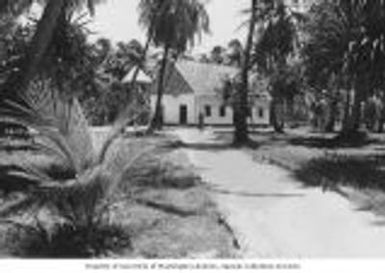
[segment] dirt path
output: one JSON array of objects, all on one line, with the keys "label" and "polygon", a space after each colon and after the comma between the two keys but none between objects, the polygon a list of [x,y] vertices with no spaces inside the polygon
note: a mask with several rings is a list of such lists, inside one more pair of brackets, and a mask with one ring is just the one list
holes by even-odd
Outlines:
[{"label": "dirt path", "polygon": [[254,162],[251,156],[242,151],[229,148],[217,140],[210,131],[200,132],[193,129],[179,129],[174,132],[186,145],[185,151],[203,179],[209,186],[212,197],[217,203],[240,242],[244,258],[385,258],[385,223],[369,212],[359,211],[347,200],[336,193],[330,192],[323,193],[320,189],[310,188],[303,188],[301,184],[294,179],[289,172],[275,166]]}]

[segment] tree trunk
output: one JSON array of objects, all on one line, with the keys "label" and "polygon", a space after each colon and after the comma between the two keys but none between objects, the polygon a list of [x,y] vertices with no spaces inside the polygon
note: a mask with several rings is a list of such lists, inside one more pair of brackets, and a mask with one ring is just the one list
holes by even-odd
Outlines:
[{"label": "tree trunk", "polygon": [[328,119],[325,127],[325,131],[326,133],[330,133],[334,132],[336,123],[337,109],[338,103],[336,99],[334,98],[333,98],[328,110]]},{"label": "tree trunk", "polygon": [[37,25],[37,29],[33,38],[25,59],[19,72],[16,73],[8,78],[4,86],[4,90],[3,94],[7,96],[14,96],[18,94],[22,94],[27,88],[31,80],[34,78],[38,71],[42,60],[52,39],[54,31],[57,25],[59,16],[63,10],[65,4],[65,0],[50,0],[45,7],[43,14]]},{"label": "tree trunk", "polygon": [[163,59],[162,60],[161,65],[158,76],[157,97],[157,98],[154,115],[150,125],[149,131],[157,130],[161,130],[163,125],[163,117],[162,100],[164,88],[164,79],[167,65],[169,52],[170,48],[169,45],[166,45],[164,51]]},{"label": "tree trunk", "polygon": [[342,125],[342,131],[347,131],[349,124],[350,115],[351,97],[351,90],[347,90],[346,97],[346,101],[344,107],[344,115]]},{"label": "tree trunk", "polygon": [[256,20],[256,16],[257,0],[252,0],[251,7],[251,17],[250,19],[248,36],[243,61],[241,75],[241,86],[240,90],[237,90],[237,95],[234,112],[235,129],[234,138],[234,145],[246,145],[249,141],[247,118],[249,110],[248,99],[248,94],[249,82],[248,84],[250,62],[251,50],[252,48],[255,29]]},{"label": "tree trunk", "polygon": [[[276,98],[272,98],[271,104],[270,107],[270,121],[275,131],[275,132],[280,134],[284,133],[284,122],[282,114],[282,110],[283,106],[282,107],[282,102],[280,101]],[[278,113],[278,108],[281,107],[280,116]]]},{"label": "tree trunk", "polygon": [[360,78],[356,80],[356,82],[354,92],[354,100],[352,109],[351,114],[347,114],[341,134],[342,136],[346,136],[348,138],[351,136],[357,135],[358,132],[361,124],[361,113],[362,109],[361,105],[364,99],[365,99],[366,90],[366,81],[363,80],[365,79]]},{"label": "tree trunk", "polygon": [[377,132],[379,133],[383,133],[384,127],[384,118],[385,106],[382,98],[381,101],[381,109],[379,113],[378,121],[378,125]]},{"label": "tree trunk", "polygon": [[[37,29],[33,37],[28,51],[21,65],[20,70],[11,74],[3,85],[0,91],[0,107],[5,107],[1,104],[4,104],[6,99],[11,99],[23,103],[23,102],[20,98],[20,94],[23,94],[28,87],[29,83],[37,74],[39,66],[50,43],[61,12],[65,4],[65,0],[52,0],[47,3],[42,16],[37,25]],[[11,124],[3,123],[0,125],[2,132]],[[25,127],[20,129],[25,130]]]}]

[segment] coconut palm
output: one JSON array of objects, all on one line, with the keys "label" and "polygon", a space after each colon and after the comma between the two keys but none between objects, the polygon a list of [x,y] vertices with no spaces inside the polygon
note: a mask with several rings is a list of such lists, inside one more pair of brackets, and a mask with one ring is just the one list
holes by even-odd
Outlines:
[{"label": "coconut palm", "polygon": [[34,1],[24,0],[0,0],[0,13],[3,17],[6,14],[11,14],[15,16],[22,14],[24,12],[32,5]]},{"label": "coconut palm", "polygon": [[266,2],[259,15],[260,25],[260,36],[254,47],[254,52],[253,61],[261,72],[270,79],[270,87],[272,100],[271,105],[271,122],[276,132],[283,133],[284,121],[283,116],[278,113],[283,113],[283,107],[285,99],[292,97],[293,93],[290,87],[292,82],[289,70],[294,70],[293,61],[289,58],[295,54],[298,38],[296,20],[292,13],[282,0],[276,0],[274,1]]},{"label": "coconut palm", "polygon": [[228,44],[228,51],[227,56],[228,60],[228,64],[232,66],[239,67],[241,66],[243,57],[243,47],[241,42],[237,39],[232,39]]},{"label": "coconut palm", "polygon": [[196,38],[201,36],[205,32],[209,32],[209,20],[204,3],[198,0],[141,0],[139,5],[140,15],[140,22],[147,30],[147,35],[156,46],[162,46],[164,51],[158,75],[157,98],[155,113],[150,126],[151,129],[161,129],[162,125],[162,107],[161,109],[163,92],[164,78],[169,55],[173,52],[179,54],[185,51],[188,46],[194,46]]},{"label": "coconut palm", "polygon": [[217,45],[213,47],[210,53],[210,59],[212,63],[217,64],[222,64],[224,61],[224,56],[226,49],[223,47],[219,45]]},{"label": "coconut palm", "polygon": [[338,79],[339,86],[347,91],[347,104],[345,108],[349,109],[352,100],[352,111],[346,111],[342,135],[348,136],[356,133],[360,126],[361,104],[373,90],[383,86],[384,82],[385,60],[385,42],[384,38],[385,32],[385,4],[382,0],[366,1],[339,1],[335,2],[323,1],[312,10],[306,33],[308,37],[305,45],[304,52],[307,76],[311,82],[317,84],[322,78],[327,80],[332,76]]},{"label": "coconut palm", "polygon": [[[42,15],[37,24],[35,33],[31,41],[29,49],[23,62],[21,63],[19,71],[10,77],[4,85],[2,95],[12,95],[23,92],[27,87],[29,83],[35,76],[49,46],[52,40],[55,30],[58,25],[60,16],[67,12],[72,12],[76,9],[87,7],[91,14],[93,14],[95,4],[101,2],[101,0],[73,0],[69,1],[61,0],[49,0],[45,5]],[[24,0],[12,1],[4,0],[0,4],[0,11],[7,12],[15,12],[19,13],[36,1]]]},{"label": "coconut palm", "polygon": [[145,60],[144,56],[145,54],[145,50],[139,41],[133,39],[127,43],[121,42],[117,42],[117,49],[112,56],[113,60],[113,65],[117,71],[116,76],[120,80],[132,69],[145,69]]},{"label": "coconut palm", "polygon": [[42,62],[51,42],[52,42],[54,33],[59,24],[60,17],[64,17],[64,13],[70,13],[77,9],[87,7],[92,15],[94,12],[94,5],[102,0],[73,0],[67,1],[61,0],[53,1],[55,0],[47,1],[19,0],[14,1],[4,0],[0,2],[0,11],[1,15],[16,16],[22,13],[35,2],[41,3],[46,2],[42,16],[37,23],[36,30],[26,51],[25,55],[18,64],[18,68],[13,71],[10,76],[7,76],[5,83],[2,84],[0,94],[0,108],[5,98],[10,97],[16,97],[21,93],[25,92],[29,84],[39,71],[39,68],[43,67]]},{"label": "coconut palm", "polygon": [[106,38],[100,38],[95,42],[94,46],[96,53],[98,56],[100,65],[103,65],[106,61],[107,63],[112,52],[112,44],[110,40]]},{"label": "coconut palm", "polygon": [[[1,216],[5,217],[28,206],[38,209],[43,206],[55,211],[71,230],[86,229],[90,232],[94,232],[100,222],[105,220],[105,216],[113,189],[123,180],[123,171],[136,159],[135,154],[127,163],[127,154],[123,155],[117,150],[111,149],[127,123],[136,118],[140,114],[131,109],[127,109],[119,117],[103,142],[95,148],[93,139],[79,103],[74,94],[66,92],[68,83],[72,84],[76,78],[68,78],[72,72],[82,73],[78,66],[79,62],[84,66],[93,65],[82,58],[87,50],[83,32],[78,30],[79,26],[74,23],[66,13],[65,22],[61,21],[54,33],[55,41],[48,43],[45,52],[45,58],[39,61],[55,69],[52,74],[46,69],[39,69],[39,73],[28,85],[28,92],[19,92],[17,97],[9,96],[4,98],[0,112],[0,122],[4,121],[33,129],[39,133],[34,145],[36,149],[55,158],[59,166],[60,172],[36,167],[33,163],[23,162],[16,166],[6,170],[5,177],[0,186],[4,186],[5,181],[12,181],[9,187],[14,187],[26,193],[22,199],[2,209]],[[60,85],[56,73],[67,76],[64,87]],[[65,39],[69,33],[72,39]],[[70,46],[66,46],[69,41],[73,42]],[[64,70],[69,70],[68,75]],[[59,16],[58,20],[64,18]]]},{"label": "coconut palm", "polygon": [[248,131],[247,118],[249,111],[248,99],[249,79],[249,75],[251,60],[251,55],[256,26],[257,18],[257,14],[259,1],[253,0],[251,2],[248,34],[243,57],[241,68],[240,80],[241,84],[235,97],[234,102],[234,123],[235,127],[234,138],[234,144],[238,145],[242,145],[246,144],[249,140]]}]

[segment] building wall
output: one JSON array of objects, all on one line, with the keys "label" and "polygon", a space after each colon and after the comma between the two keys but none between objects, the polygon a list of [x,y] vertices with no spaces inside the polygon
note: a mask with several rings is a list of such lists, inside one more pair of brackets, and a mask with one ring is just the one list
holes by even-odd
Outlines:
[{"label": "building wall", "polygon": [[[233,110],[231,106],[224,106],[222,100],[216,96],[204,96],[196,97],[192,94],[178,95],[180,96],[168,95],[163,95],[163,116],[165,124],[174,125],[180,125],[180,105],[187,105],[187,115],[188,125],[198,125],[199,113],[203,113],[205,125],[233,125]],[[269,102],[265,101],[257,101],[251,111],[251,117],[249,117],[249,124],[260,125],[268,125],[270,119]],[[153,112],[155,109],[156,99],[156,95],[151,95],[151,105]],[[221,115],[221,107],[224,107],[224,112],[224,116]]]},{"label": "building wall", "polygon": [[269,125],[270,123],[270,102],[268,101],[262,100],[260,101],[256,101],[254,104],[254,108],[253,106],[251,116],[249,119],[249,124],[262,125]]},{"label": "building wall", "polygon": [[[163,96],[162,100],[163,110],[163,120],[165,124],[175,125],[180,124],[180,105],[187,105],[187,118],[188,124],[197,124],[197,116],[195,112],[195,99],[193,94],[188,94],[178,95],[176,96],[167,94]],[[156,95],[151,95],[151,108],[154,113],[155,108],[157,97]]]},{"label": "building wall", "polygon": [[[222,100],[215,96],[201,96],[196,99],[196,110],[197,114],[202,113],[204,116],[204,120],[205,124],[226,125],[233,123],[233,109],[229,106],[224,106]],[[220,112],[222,107],[224,107],[224,116],[221,116]],[[206,108],[210,108],[210,115],[208,115]]]},{"label": "building wall", "polygon": [[[197,99],[197,113],[202,112],[205,117],[205,124],[222,125],[233,125],[233,110],[231,106],[224,106],[221,100],[215,97],[204,96]],[[257,101],[251,109],[250,116],[248,119],[248,124],[261,125],[268,125],[270,122],[270,115],[269,102],[265,101]],[[210,116],[207,116],[206,109],[208,106],[211,110]],[[226,110],[222,114],[226,114],[223,117],[221,114],[221,106]]]}]

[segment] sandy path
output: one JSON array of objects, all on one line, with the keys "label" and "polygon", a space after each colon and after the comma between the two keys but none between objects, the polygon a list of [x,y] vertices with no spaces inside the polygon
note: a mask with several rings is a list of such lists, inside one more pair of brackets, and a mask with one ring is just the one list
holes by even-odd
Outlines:
[{"label": "sandy path", "polygon": [[345,199],[337,194],[330,192],[323,193],[320,189],[303,188],[287,171],[275,166],[254,162],[249,154],[239,150],[220,148],[201,148],[202,145],[220,144],[209,131],[202,133],[193,129],[179,129],[174,132],[190,147],[185,149],[191,160],[204,180],[212,188],[211,195],[216,202],[240,241],[245,258],[385,258],[385,224],[379,225],[379,219],[370,213],[357,210]]}]

